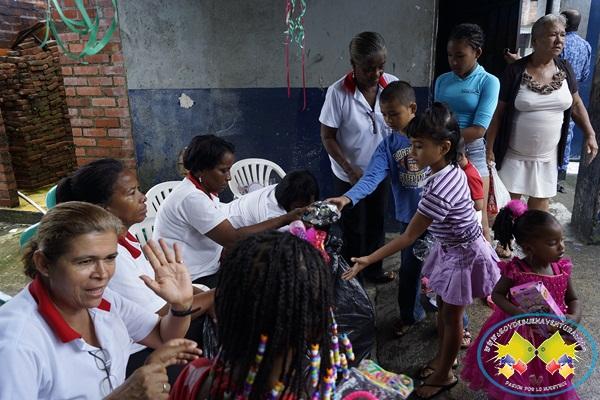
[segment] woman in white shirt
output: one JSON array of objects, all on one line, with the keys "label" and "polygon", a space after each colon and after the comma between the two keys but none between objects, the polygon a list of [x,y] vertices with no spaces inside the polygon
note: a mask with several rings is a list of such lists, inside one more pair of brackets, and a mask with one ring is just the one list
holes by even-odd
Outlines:
[{"label": "woman in white shirt", "polygon": [[183,162],[188,174],[169,196],[157,212],[154,234],[170,243],[179,243],[194,283],[200,283],[212,288],[215,287],[222,249],[230,247],[246,235],[279,228],[300,217],[303,209],[295,209],[283,215],[257,224],[236,229],[227,218],[226,212],[222,208],[218,196],[227,186],[230,179],[230,169],[235,160],[234,145],[214,135],[200,135],[193,138],[183,154]]},{"label": "woman in white shirt", "polygon": [[41,220],[36,237],[30,241],[24,252],[25,273],[33,279],[31,283],[0,309],[0,359],[5,366],[0,377],[0,399],[46,399],[153,398],[166,399],[169,389],[165,366],[176,362],[194,359],[200,353],[192,341],[182,341],[184,353],[175,352],[174,357],[167,356],[158,364],[140,368],[125,382],[125,373],[130,343],[134,341],[153,348],[163,346],[169,339],[182,338],[189,326],[192,300],[192,286],[185,266],[179,261],[181,256],[177,247],[172,252],[164,242],[150,242],[144,249],[155,273],[155,280],[147,276],[141,277],[149,287],[169,304],[170,312],[162,318],[106,288],[114,272],[117,255],[117,238],[122,228],[121,221],[105,210],[92,204],[80,202],[68,202],[51,209]]}]

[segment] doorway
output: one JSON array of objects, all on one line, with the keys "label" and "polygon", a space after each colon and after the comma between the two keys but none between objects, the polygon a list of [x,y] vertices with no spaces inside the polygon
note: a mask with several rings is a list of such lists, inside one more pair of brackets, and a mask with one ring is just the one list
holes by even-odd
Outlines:
[{"label": "doorway", "polygon": [[506,65],[503,56],[504,49],[508,48],[514,50],[516,48],[520,24],[521,0],[439,0],[438,7],[438,27],[436,42],[435,65],[435,78],[450,70],[447,60],[446,47],[448,38],[453,27],[461,23],[475,23],[481,26],[485,34],[485,43],[483,53],[479,60],[480,64],[489,72],[499,77]]}]

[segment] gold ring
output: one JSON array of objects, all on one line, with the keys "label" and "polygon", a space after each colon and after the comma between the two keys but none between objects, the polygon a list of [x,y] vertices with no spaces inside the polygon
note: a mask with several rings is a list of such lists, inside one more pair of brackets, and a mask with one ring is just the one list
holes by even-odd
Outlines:
[{"label": "gold ring", "polygon": [[169,393],[170,389],[170,384],[168,383],[163,383],[162,390],[163,393]]}]

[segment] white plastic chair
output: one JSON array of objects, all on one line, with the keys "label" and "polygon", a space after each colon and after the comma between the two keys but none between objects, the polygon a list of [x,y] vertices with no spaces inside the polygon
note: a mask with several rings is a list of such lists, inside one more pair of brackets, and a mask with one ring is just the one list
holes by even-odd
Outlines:
[{"label": "white plastic chair", "polygon": [[164,202],[167,197],[172,191],[181,181],[167,181],[158,184],[149,189],[146,194],[147,199],[146,203],[147,207],[147,218],[155,217],[161,204]]},{"label": "white plastic chair", "polygon": [[281,179],[285,176],[285,172],[280,166],[273,162],[265,159],[253,158],[249,158],[240,160],[233,164],[230,171],[231,179],[229,182],[229,187],[236,199],[247,193],[251,184],[258,184],[264,187],[270,184],[271,173],[276,173]]},{"label": "white plastic chair", "polygon": [[140,243],[141,247],[148,242],[147,241],[151,239],[153,234],[155,217],[150,217],[139,223],[132,225],[129,230],[137,239]]}]

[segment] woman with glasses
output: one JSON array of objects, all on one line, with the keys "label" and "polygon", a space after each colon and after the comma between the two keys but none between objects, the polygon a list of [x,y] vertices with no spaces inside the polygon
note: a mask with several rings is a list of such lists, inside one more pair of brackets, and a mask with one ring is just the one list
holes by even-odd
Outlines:
[{"label": "woman with glasses", "polygon": [[[190,279],[177,247],[172,251],[163,243],[150,242],[143,249],[154,271],[154,280],[146,275],[141,277],[145,284],[169,304],[170,312],[163,317],[144,309],[107,288],[115,269],[118,236],[122,230],[122,222],[103,208],[84,202],[66,202],[51,209],[41,220],[36,237],[30,241],[23,254],[25,273],[33,280],[21,292],[0,309],[0,359],[5,367],[0,375],[0,399],[131,398],[166,398],[169,388],[165,366],[194,359],[199,353],[195,343],[182,338],[189,327],[192,301],[192,288]],[[139,369],[125,382],[125,370],[132,341],[153,348],[160,348],[146,366]]]},{"label": "woman with glasses", "polygon": [[[352,39],[349,47],[352,70],[329,87],[320,115],[322,143],[330,158],[336,196],[346,193],[361,177],[378,145],[390,132],[385,123],[380,110],[379,99],[381,92],[390,82],[398,80],[395,76],[384,73],[387,51],[383,37],[375,32],[362,32]],[[344,245],[342,252],[346,259],[368,255],[383,244],[384,236],[383,226],[389,182],[386,178],[374,192],[352,208],[344,209],[341,222],[344,236]],[[366,278],[379,283],[389,282],[394,279],[394,273],[384,274],[381,262],[371,265],[365,272]]]}]

